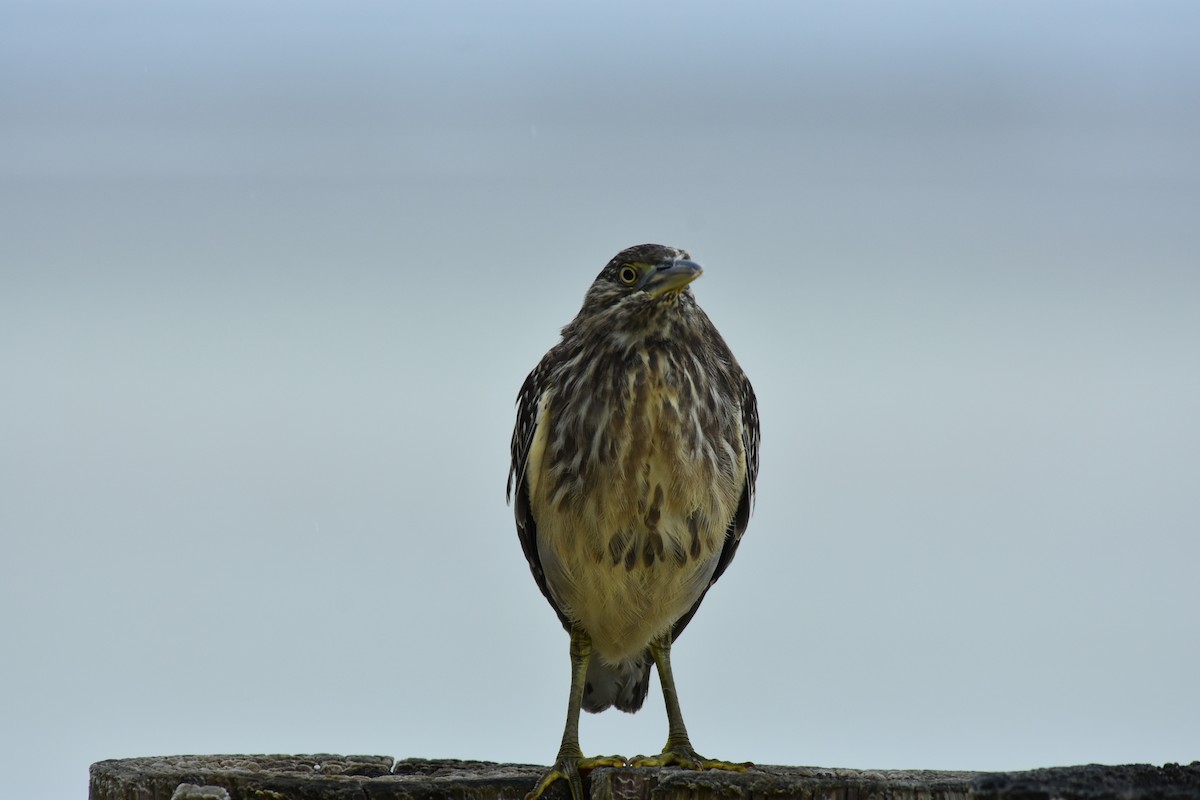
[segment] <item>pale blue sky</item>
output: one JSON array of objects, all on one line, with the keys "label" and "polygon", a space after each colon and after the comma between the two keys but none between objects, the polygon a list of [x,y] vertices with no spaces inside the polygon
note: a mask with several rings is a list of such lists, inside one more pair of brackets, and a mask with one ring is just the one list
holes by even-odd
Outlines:
[{"label": "pale blue sky", "polygon": [[[0,7],[0,591],[0,749],[23,767],[0,777],[0,797],[83,798],[88,763],[105,758],[204,752],[336,752],[548,762],[557,748],[567,696],[567,639],[528,574],[502,494],[516,391],[612,253],[649,240],[688,248],[707,271],[694,289],[756,384],[764,423],[759,506],[738,556],[676,648],[675,665],[686,718],[699,751],[732,760],[864,768],[1012,769],[1086,762],[1185,762],[1200,758],[1200,580],[1200,353],[1200,49],[1200,7],[1192,3],[974,3],[528,4],[9,2]],[[584,717],[584,750],[632,755],[661,747],[666,721],[656,687],[642,712]]]}]

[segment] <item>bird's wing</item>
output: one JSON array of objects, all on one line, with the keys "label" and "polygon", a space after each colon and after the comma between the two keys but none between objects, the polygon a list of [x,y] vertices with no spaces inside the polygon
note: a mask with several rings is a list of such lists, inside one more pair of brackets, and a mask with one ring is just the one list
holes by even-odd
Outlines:
[{"label": "bird's wing", "polygon": [[742,373],[740,381],[742,437],[746,464],[746,475],[743,489],[736,512],[727,529],[723,547],[708,586],[689,610],[675,624],[672,631],[672,639],[677,639],[698,609],[707,591],[721,576],[731,562],[747,526],[754,501],[758,468],[760,433],[756,398],[749,380]]},{"label": "bird's wing", "polygon": [[540,590],[554,609],[564,627],[570,630],[569,621],[550,593],[538,551],[536,522],[532,513],[527,476],[528,460],[537,427],[545,386],[546,360],[542,361],[527,377],[519,393],[517,401],[517,416],[511,443],[511,463],[506,492],[506,500],[513,504],[516,526],[522,548],[534,578]]}]

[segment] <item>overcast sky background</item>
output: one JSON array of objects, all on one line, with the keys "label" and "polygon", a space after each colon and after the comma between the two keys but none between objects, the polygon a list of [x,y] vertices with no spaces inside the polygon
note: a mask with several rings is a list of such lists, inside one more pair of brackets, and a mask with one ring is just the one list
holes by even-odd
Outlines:
[{"label": "overcast sky background", "polygon": [[[606,261],[623,246],[651,240],[687,248],[707,271],[693,289],[754,381],[764,422],[758,509],[736,559],[674,651],[683,709],[698,751],[718,758],[832,767],[1008,770],[1088,762],[1190,762],[1200,755],[1200,6],[1192,2],[840,2],[713,4],[110,2],[7,0],[0,7],[0,716],[0,796],[81,799],[91,761],[181,753],[326,752],[550,762],[562,731],[568,681],[567,639],[528,573],[503,496],[515,393]],[[588,753],[657,753],[666,733],[657,685],[640,714],[585,716],[581,742]]]}]

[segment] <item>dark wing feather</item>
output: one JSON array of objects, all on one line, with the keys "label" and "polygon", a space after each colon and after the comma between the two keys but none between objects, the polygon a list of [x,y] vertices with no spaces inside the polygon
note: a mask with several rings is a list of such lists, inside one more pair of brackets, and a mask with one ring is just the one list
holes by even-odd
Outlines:
[{"label": "dark wing feather", "polygon": [[537,538],[537,526],[531,510],[527,478],[528,458],[538,421],[538,409],[545,390],[545,376],[547,365],[545,358],[527,377],[519,393],[517,403],[517,416],[511,443],[511,463],[506,492],[506,500],[513,504],[516,526],[522,548],[534,578],[540,590],[554,609],[564,627],[570,629],[569,621],[554,600],[549,591],[538,551]]},{"label": "dark wing feather", "polygon": [[736,512],[727,529],[724,544],[708,586],[695,603],[675,624],[672,630],[672,640],[677,639],[698,609],[708,590],[721,576],[731,562],[747,526],[754,500],[758,467],[760,432],[756,398],[749,380],[740,373],[740,384],[742,423],[742,436],[746,457],[746,479]]}]

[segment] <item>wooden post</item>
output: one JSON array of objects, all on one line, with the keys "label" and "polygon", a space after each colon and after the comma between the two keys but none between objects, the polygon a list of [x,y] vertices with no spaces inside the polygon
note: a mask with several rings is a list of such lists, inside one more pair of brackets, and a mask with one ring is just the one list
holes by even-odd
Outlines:
[{"label": "wooden post", "polygon": [[[745,773],[717,771],[694,772],[671,768],[601,768],[584,780],[592,800],[650,800],[654,799],[749,800],[756,798],[812,800],[1147,800],[1200,800],[1200,761],[1187,765],[1080,766],[1007,773],[924,771],[875,771],[760,765]],[[452,760],[394,759],[386,756],[318,755],[232,755],[152,757],[97,762],[91,767],[90,800],[522,800],[544,769],[540,766]],[[547,800],[567,800],[566,785],[552,786]]]}]

